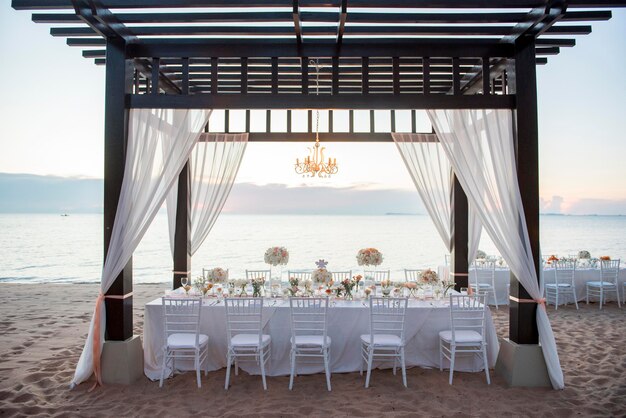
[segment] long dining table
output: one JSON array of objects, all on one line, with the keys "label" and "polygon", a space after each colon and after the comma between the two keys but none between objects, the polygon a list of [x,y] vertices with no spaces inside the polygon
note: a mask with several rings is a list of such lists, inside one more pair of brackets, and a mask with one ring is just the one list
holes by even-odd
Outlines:
[{"label": "long dining table", "polygon": [[[450,328],[449,300],[409,300],[405,322],[405,354],[407,367],[417,366],[431,368],[439,368],[439,332]],[[364,301],[334,300],[328,310],[328,334],[331,339],[331,372],[342,373],[359,371],[361,362],[360,345],[360,336],[369,332],[369,308]],[[270,376],[288,375],[290,371],[289,356],[290,349],[291,325],[289,301],[281,299],[265,299],[262,318],[265,333],[271,335],[271,359],[266,373]],[[209,336],[209,354],[205,365],[210,372],[226,367],[227,341],[227,331],[224,302],[213,298],[203,299],[201,311],[200,332]],[[143,341],[144,349],[144,371],[146,376],[154,381],[160,378],[165,334],[163,322],[163,309],[161,297],[146,304]],[[491,312],[487,309],[486,333],[488,365],[494,367],[499,347]],[[481,371],[484,365],[475,355],[458,356],[454,371]],[[320,360],[319,364],[298,364],[298,374],[323,373],[323,364]],[[251,374],[261,374],[256,362],[240,363],[240,368]],[[176,361],[177,370],[193,370],[193,361]],[[374,367],[391,367],[392,363],[375,362]],[[444,359],[444,369],[449,367],[448,361]]]}]

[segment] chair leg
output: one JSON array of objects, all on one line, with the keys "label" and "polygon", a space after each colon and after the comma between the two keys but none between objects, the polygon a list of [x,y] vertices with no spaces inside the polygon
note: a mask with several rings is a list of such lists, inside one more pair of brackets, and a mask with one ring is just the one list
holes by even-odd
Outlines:
[{"label": "chair leg", "polygon": [[587,285],[586,290],[586,303],[588,306],[589,302],[589,288]]},{"label": "chair leg", "polygon": [[167,358],[168,352],[166,348],[163,353],[163,358],[161,374],[159,387],[162,387],[163,385],[164,378],[166,365],[167,363]]},{"label": "chair leg", "polygon": [[199,354],[199,350],[196,350],[195,355],[194,363],[195,363],[196,374],[197,384],[198,388],[201,388],[201,376],[200,369]]},{"label": "chair leg", "polygon": [[295,353],[293,347],[290,353],[290,360],[291,368],[290,375],[289,390],[292,390],[294,380],[295,366]]},{"label": "chair leg", "polygon": [[557,288],[555,296],[555,310],[558,310],[559,300],[559,295],[558,288]]},{"label": "chair leg", "polygon": [[615,290],[618,306],[618,308],[622,309],[621,308],[620,297],[619,293],[619,289],[616,282]]},{"label": "chair leg", "polygon": [[265,371],[265,353],[263,349],[261,349],[261,357],[260,357],[262,380],[264,390],[267,390],[266,376]]},{"label": "chair leg", "polygon": [[492,282],[492,292],[494,300],[494,305],[495,303],[496,309],[500,308],[498,306],[497,296],[495,288],[495,282]]},{"label": "chair leg", "polygon": [[486,348],[485,344],[482,344],[482,357],[483,357],[485,373],[486,373],[487,384],[490,385],[490,378],[488,364]]},{"label": "chair leg", "polygon": [[398,373],[396,372],[397,366],[397,357],[394,357],[393,360],[393,374],[394,376]]},{"label": "chair leg", "polygon": [[360,353],[361,358],[360,365],[360,376],[363,376],[363,363],[365,360],[363,355],[364,347],[363,343],[362,342],[361,351],[361,355]]},{"label": "chair leg", "polygon": [[603,293],[603,289],[601,286],[600,291],[600,300],[599,307],[600,311],[602,309],[603,301],[604,291]]},{"label": "chair leg", "polygon": [[579,309],[578,305],[576,292],[574,287],[574,289],[572,289],[572,297],[574,301],[575,306],[577,310]]},{"label": "chair leg", "polygon": [[440,372],[444,371],[443,370],[443,343],[441,339],[440,338],[439,344],[440,351],[439,349],[439,358]]},{"label": "chair leg", "polygon": [[368,347],[368,361],[366,379],[365,388],[368,388],[369,386],[371,371],[373,360],[373,347]]},{"label": "chair leg", "polygon": [[455,352],[456,350],[455,345],[451,345],[450,367],[449,380],[449,384],[452,385],[454,368],[455,360]]},{"label": "chair leg", "polygon": [[238,361],[237,357],[235,357],[234,362],[234,370],[235,376],[238,376],[239,367],[238,366]]},{"label": "chair leg", "polygon": [[229,386],[230,378],[230,373],[232,360],[230,352],[230,350],[227,356],[227,367],[225,381],[225,390],[228,390]]},{"label": "chair leg", "polygon": [[405,388],[408,387],[407,382],[406,371],[405,360],[404,347],[402,347],[400,351],[400,356],[402,372],[403,384]]},{"label": "chair leg", "polygon": [[326,348],[324,351],[325,372],[326,376],[327,388],[330,393],[331,390],[331,374],[329,365],[330,359],[330,354]]}]

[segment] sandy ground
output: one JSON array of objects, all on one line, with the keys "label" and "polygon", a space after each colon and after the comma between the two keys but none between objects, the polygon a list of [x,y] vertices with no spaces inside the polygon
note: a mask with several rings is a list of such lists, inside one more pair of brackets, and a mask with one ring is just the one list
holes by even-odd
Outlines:
[{"label": "sandy ground", "polygon": [[[447,384],[448,373],[414,367],[408,371],[409,389],[402,387],[400,376],[393,376],[390,370],[375,371],[370,389],[363,389],[363,380],[358,373],[333,374],[333,393],[326,392],[323,375],[297,377],[293,392],[288,390],[288,377],[268,378],[268,392],[263,392],[259,377],[242,374],[235,378],[229,391],[223,390],[224,370],[203,377],[203,389],[196,389],[194,373],[185,373],[168,380],[163,390],[145,377],[132,386],[107,385],[88,394],[91,384],[86,383],[69,392],[68,387],[85,338],[97,290],[97,285],[30,285],[0,284],[0,416],[184,416],[198,414],[210,416],[553,416],[626,416],[626,309],[619,310],[614,302],[600,312],[595,304],[581,305],[578,312],[572,306],[548,311],[555,331],[567,389],[561,391],[539,388],[508,388],[500,377],[492,375],[492,385],[487,387],[483,373],[457,373],[452,387]],[[135,333],[141,335],[143,323],[143,304],[162,293],[163,285],[136,285],[135,290]],[[508,309],[492,310],[499,337],[508,334]]]}]

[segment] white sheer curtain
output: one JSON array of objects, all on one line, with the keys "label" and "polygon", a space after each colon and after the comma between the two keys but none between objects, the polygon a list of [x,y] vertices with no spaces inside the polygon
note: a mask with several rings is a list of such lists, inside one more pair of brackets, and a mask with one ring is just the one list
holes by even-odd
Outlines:
[{"label": "white sheer curtain", "polygon": [[[452,215],[451,208],[452,186],[452,172],[450,163],[446,154],[438,142],[432,142],[433,134],[401,133],[392,133],[393,139],[408,170],[425,207],[448,251],[452,251],[451,225]],[[468,226],[469,233],[468,248],[468,262],[473,261],[478,248],[482,227],[470,204]]]},{"label": "white sheer curtain", "polygon": [[555,389],[564,389],[563,373],[561,369],[554,337],[543,301],[543,280],[539,284],[534,265],[517,177],[512,114],[507,108],[500,110],[429,110],[428,113],[438,137],[463,188],[486,230],[513,273],[533,299],[539,303],[537,311],[537,323],[540,342],[552,384]]},{"label": "white sheer curtain", "polygon": [[[235,134],[211,134],[202,134],[202,141],[197,143],[192,153],[189,161],[190,179],[190,214],[189,218],[191,234],[191,257],[198,250],[208,235],[220,214],[234,183],[238,171],[247,145],[249,134],[245,133]],[[170,242],[172,255],[174,251],[174,239],[176,218],[177,196],[177,187],[172,187],[167,199]]]},{"label": "white sheer curtain", "polygon": [[182,169],[210,116],[211,110],[163,109],[132,109],[130,113],[129,132],[124,175],[110,242],[102,273],[101,288],[89,329],[88,337],[79,360],[72,382],[72,387],[88,379],[92,373],[96,374],[97,382],[101,384],[100,365],[100,353],[104,343],[105,323],[105,314],[104,295],[127,263],[164,201],[168,192]]}]

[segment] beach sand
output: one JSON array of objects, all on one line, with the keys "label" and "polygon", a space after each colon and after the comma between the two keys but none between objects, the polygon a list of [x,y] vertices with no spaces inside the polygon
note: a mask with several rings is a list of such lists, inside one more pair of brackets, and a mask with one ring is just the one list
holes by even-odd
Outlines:
[{"label": "beach sand", "polygon": [[[400,376],[393,376],[390,370],[375,370],[369,390],[363,387],[364,379],[357,373],[332,375],[333,392],[326,392],[323,375],[301,376],[296,379],[293,391],[288,391],[288,377],[268,378],[268,392],[262,390],[260,377],[242,373],[233,379],[230,390],[224,391],[224,369],[202,377],[202,389],[197,389],[193,372],[180,375],[166,381],[164,388],[144,377],[131,386],[108,385],[88,393],[91,383],[86,382],[71,392],[68,387],[84,341],[98,289],[98,285],[34,285],[0,284],[0,416],[184,416],[198,414],[212,416],[467,416],[626,416],[626,309],[620,310],[613,302],[600,312],[596,304],[581,304],[579,312],[571,305],[549,313],[555,332],[567,389],[560,391],[543,388],[507,388],[502,378],[492,373],[492,384],[488,387],[483,373],[456,373],[453,387],[447,384],[448,373],[437,370],[414,368],[408,370],[408,390],[402,386]],[[161,294],[166,285],[136,285],[134,291],[135,334],[142,335],[143,305]],[[492,310],[499,337],[508,335],[508,309]]]}]

